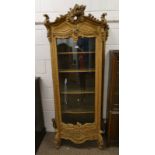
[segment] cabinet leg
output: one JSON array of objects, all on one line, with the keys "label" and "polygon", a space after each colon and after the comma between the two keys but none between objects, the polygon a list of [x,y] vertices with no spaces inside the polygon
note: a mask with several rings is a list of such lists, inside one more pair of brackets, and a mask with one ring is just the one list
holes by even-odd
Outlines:
[{"label": "cabinet leg", "polygon": [[105,147],[104,144],[103,138],[101,134],[99,134],[98,143],[98,147],[99,149],[103,149]]},{"label": "cabinet leg", "polygon": [[55,138],[55,140],[56,148],[59,149],[61,145],[61,140],[58,133],[56,133]]}]

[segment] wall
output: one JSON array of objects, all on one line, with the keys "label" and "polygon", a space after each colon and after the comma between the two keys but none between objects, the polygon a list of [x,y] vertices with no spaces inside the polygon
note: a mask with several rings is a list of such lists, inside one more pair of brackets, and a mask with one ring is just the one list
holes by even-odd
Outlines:
[{"label": "wall", "polygon": [[44,114],[45,126],[47,131],[54,131],[51,120],[54,116],[55,114],[54,109],[53,88],[52,79],[50,59],[50,50],[49,43],[47,39],[47,32],[44,26],[44,25],[41,24],[44,20],[43,14],[47,13],[50,17],[51,22],[52,21],[58,16],[61,14],[65,14],[69,9],[69,8],[73,7],[76,3],[86,5],[86,14],[91,13],[96,17],[99,18],[103,12],[107,12],[107,19],[109,22],[110,29],[109,32],[109,36],[108,40],[106,44],[105,61],[105,66],[104,89],[104,93],[103,114],[103,118],[106,118],[106,114],[107,94],[108,79],[109,59],[109,50],[114,49],[119,49],[119,26],[118,22],[119,16],[118,18],[119,11],[118,4],[118,0],[35,0],[35,7],[36,5],[35,12],[35,33],[36,37],[35,50],[36,51],[35,56],[35,72],[36,76],[40,76],[41,78],[41,90],[43,109]]}]

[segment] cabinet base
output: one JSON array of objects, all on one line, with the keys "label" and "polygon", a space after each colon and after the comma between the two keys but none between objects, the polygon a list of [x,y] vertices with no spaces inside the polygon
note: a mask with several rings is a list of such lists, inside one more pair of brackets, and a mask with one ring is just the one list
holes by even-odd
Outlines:
[{"label": "cabinet base", "polygon": [[103,149],[105,148],[105,144],[101,133],[97,134],[94,133],[94,136],[93,134],[90,136],[88,131],[87,135],[82,135],[81,133],[80,137],[81,135],[81,139],[79,136],[79,138],[67,135],[68,136],[62,135],[57,132],[55,136],[55,144],[57,149],[59,149],[61,145],[61,141],[64,139],[64,140],[68,140],[76,144],[81,144],[87,141],[97,141],[97,144],[99,149]]}]

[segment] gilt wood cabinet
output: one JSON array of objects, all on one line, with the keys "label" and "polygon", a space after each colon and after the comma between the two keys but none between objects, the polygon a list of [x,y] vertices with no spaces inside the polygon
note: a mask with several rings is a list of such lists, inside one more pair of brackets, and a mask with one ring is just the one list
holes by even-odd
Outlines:
[{"label": "gilt wood cabinet", "polygon": [[106,14],[102,14],[101,20],[96,19],[93,15],[90,14],[87,16],[84,15],[85,6],[76,4],[73,8],[68,11],[68,13],[57,18],[54,22],[50,22],[48,15],[44,15],[45,17],[45,21],[44,23],[47,29],[47,36],[49,40],[51,49],[51,57],[53,80],[54,89],[55,107],[55,114],[56,126],[57,126],[55,138],[56,146],[59,147],[61,143],[61,139],[66,139],[78,144],[82,143],[88,140],[97,140],[99,147],[102,147],[104,143],[102,136],[101,125],[101,111],[102,89],[102,81],[104,62],[105,43],[107,39],[108,35],[108,26],[105,17]]}]

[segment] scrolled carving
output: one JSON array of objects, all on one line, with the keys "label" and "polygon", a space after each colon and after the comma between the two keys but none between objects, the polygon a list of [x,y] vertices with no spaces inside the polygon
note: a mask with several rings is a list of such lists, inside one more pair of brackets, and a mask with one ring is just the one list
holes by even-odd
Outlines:
[{"label": "scrolled carving", "polygon": [[104,36],[106,41],[108,37],[108,33],[109,27],[107,23],[107,21],[105,17],[107,14],[108,13],[103,13],[101,16],[101,22],[103,26],[105,33],[105,37],[103,33],[103,37],[104,39]]},{"label": "scrolled carving", "polygon": [[105,21],[106,20],[105,17],[107,14],[108,13],[103,13],[101,16],[101,21]]},{"label": "scrolled carving", "polygon": [[60,15],[60,16],[56,18],[55,22],[58,22],[67,17],[65,16],[67,15]]},{"label": "scrolled carving", "polygon": [[77,129],[82,128],[87,128],[88,126],[88,129],[91,125],[91,127],[95,125],[92,123],[88,123],[82,124],[78,122],[74,125],[74,124],[67,123],[69,124],[62,123],[62,127],[67,128],[65,127],[70,128],[76,128],[74,129],[79,128]]},{"label": "scrolled carving", "polygon": [[76,4],[72,10],[70,7],[70,11],[68,11],[66,19],[68,22],[75,23],[82,22],[84,19],[84,11],[86,7],[87,6],[81,5]]},{"label": "scrolled carving", "polygon": [[77,122],[77,124],[76,125],[70,124],[68,124],[62,123],[62,130],[61,135],[64,139],[68,139],[74,142],[79,144],[85,142],[87,140],[93,140],[98,139],[97,129],[96,128],[94,124],[92,123],[87,123],[82,125],[81,123]]},{"label": "scrolled carving", "polygon": [[50,17],[46,14],[44,14],[45,19],[44,24],[47,29],[47,36],[49,40],[50,41],[51,41],[51,37],[50,32],[51,34],[51,28],[49,18]]},{"label": "scrolled carving", "polygon": [[95,21],[96,22],[101,22],[91,14],[89,13],[87,17],[88,18],[91,20]]}]

